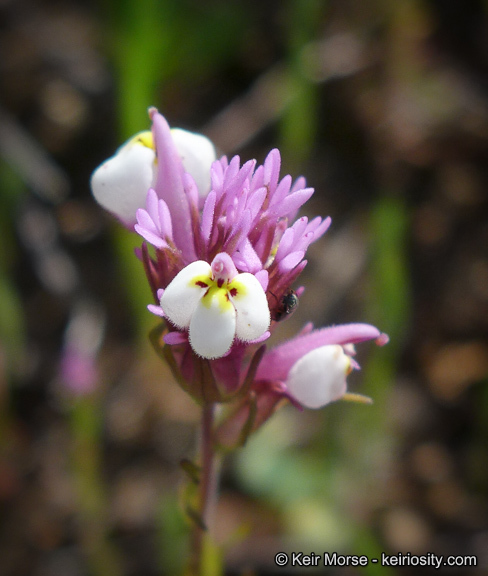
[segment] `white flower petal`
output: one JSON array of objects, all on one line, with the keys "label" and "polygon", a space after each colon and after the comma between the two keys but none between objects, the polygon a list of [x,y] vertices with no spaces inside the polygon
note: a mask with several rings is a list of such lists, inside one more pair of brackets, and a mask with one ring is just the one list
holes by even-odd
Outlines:
[{"label": "white flower petal", "polygon": [[292,367],[289,373],[286,384],[291,394],[304,406],[308,408],[320,408],[344,396],[346,389],[346,378],[350,365],[350,360],[340,345],[327,345],[312,350],[299,359]]},{"label": "white flower petal", "polygon": [[209,359],[222,357],[226,354],[232,345],[234,339],[236,327],[236,313],[234,307],[224,296],[227,305],[222,306],[222,298],[214,297],[207,303],[199,302],[191,319],[189,334],[190,343],[194,351],[201,356]]},{"label": "white flower petal", "polygon": [[153,148],[147,146],[145,139],[136,136],[118,150],[116,154],[103,163],[93,174],[91,178],[91,187],[93,195],[99,204],[120,219],[125,225],[132,227],[136,220],[136,210],[145,206],[148,189],[154,185],[156,175],[155,170],[155,152]]},{"label": "white flower petal", "polygon": [[181,129],[176,128],[171,130],[171,135],[178,152],[181,158],[185,171],[191,175],[197,186],[200,197],[204,196],[210,191],[210,169],[212,164],[216,159],[216,153],[215,148],[211,141],[204,136]]},{"label": "white flower petal", "polygon": [[167,318],[179,328],[186,328],[190,326],[190,322],[200,300],[208,289],[203,285],[198,285],[196,282],[200,281],[210,283],[211,271],[210,265],[206,262],[201,260],[193,262],[180,271],[177,275],[167,287],[161,297],[160,304]]},{"label": "white flower petal", "polygon": [[[270,324],[270,314],[268,304],[265,293],[259,281],[253,274],[247,273],[241,273],[236,276],[229,285],[229,296],[237,312],[236,336],[243,341],[251,341],[259,338],[268,328]],[[234,295],[233,288],[237,289]]]}]

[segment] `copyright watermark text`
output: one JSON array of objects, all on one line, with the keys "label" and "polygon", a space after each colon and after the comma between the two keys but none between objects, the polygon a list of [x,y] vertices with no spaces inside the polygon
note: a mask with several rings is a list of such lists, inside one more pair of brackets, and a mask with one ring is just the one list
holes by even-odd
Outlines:
[{"label": "copyright watermark text", "polygon": [[394,566],[431,567],[437,569],[444,567],[476,567],[479,561],[475,555],[470,555],[446,556],[429,553],[422,555],[416,555],[408,553],[399,553],[394,555],[382,553],[379,558],[362,555],[341,555],[335,552],[325,552],[321,554],[312,553],[308,554],[301,552],[278,552],[274,559],[276,566],[281,567],[302,567],[333,566],[338,567],[347,566],[362,567],[372,564],[377,564],[383,566]]}]

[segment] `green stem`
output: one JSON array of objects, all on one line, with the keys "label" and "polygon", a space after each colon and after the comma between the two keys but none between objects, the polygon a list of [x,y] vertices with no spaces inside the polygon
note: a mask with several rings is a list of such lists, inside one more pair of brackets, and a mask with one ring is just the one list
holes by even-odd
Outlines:
[{"label": "green stem", "polygon": [[189,574],[193,576],[207,576],[208,572],[205,566],[206,544],[212,523],[212,518],[217,494],[218,478],[218,471],[217,460],[214,448],[213,430],[214,426],[215,403],[208,403],[203,406],[201,425],[200,452],[201,473],[199,487],[197,516],[199,520],[194,523],[191,543],[192,551]]}]

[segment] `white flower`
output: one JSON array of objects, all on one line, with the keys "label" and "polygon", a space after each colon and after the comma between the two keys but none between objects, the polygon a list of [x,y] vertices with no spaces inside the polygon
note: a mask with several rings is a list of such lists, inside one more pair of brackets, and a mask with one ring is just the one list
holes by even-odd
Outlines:
[{"label": "white flower", "polygon": [[345,396],[347,387],[346,378],[352,369],[351,360],[340,345],[326,345],[314,349],[304,355],[291,367],[286,383],[287,387],[290,392],[299,403],[308,408],[320,408]]},{"label": "white flower", "polygon": [[238,273],[229,254],[221,253],[214,258],[211,265],[201,260],[193,262],[181,270],[165,290],[160,300],[160,304],[165,316],[179,329],[189,329],[189,340],[194,351],[200,356],[210,359],[222,357],[229,351],[235,338],[245,342],[250,342],[264,336],[270,324],[270,314],[265,293],[258,279],[250,273]]},{"label": "white flower", "polygon": [[137,209],[145,206],[148,189],[154,186],[156,177],[156,157],[153,142],[152,133],[148,131],[137,134],[117,150],[116,154],[104,162],[93,174],[91,178],[91,187],[93,195],[98,203],[104,208],[112,213],[128,227],[132,227],[136,220],[135,216]]},{"label": "white flower", "polygon": [[[157,175],[157,161],[152,131],[146,131],[137,134],[118,149],[114,156],[105,161],[93,174],[91,180],[92,193],[99,204],[113,214],[128,227],[132,228],[136,221],[136,210],[145,207],[148,190],[155,186]],[[179,129],[171,129],[171,135],[184,170],[192,176],[197,186],[200,196],[204,196],[210,191],[210,168],[217,155],[212,142],[202,135]]]}]

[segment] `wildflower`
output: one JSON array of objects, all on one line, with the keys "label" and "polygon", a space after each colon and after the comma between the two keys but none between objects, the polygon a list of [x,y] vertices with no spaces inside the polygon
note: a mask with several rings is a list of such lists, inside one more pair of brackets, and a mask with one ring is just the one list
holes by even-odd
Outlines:
[{"label": "wildflower", "polygon": [[155,178],[154,169],[156,160],[152,137],[150,132],[140,132],[118,149],[115,155],[103,163],[93,174],[91,180],[91,186],[93,194],[98,203],[117,217],[127,228],[132,226],[136,210],[139,206],[144,205],[147,191],[153,184]]},{"label": "wildflower", "polygon": [[[253,160],[241,164],[240,157],[214,159],[214,148],[204,137],[171,129],[163,116],[151,108],[152,132],[140,133],[97,170],[92,178],[93,195],[106,207],[104,192],[111,199],[110,210],[123,220],[134,223],[134,229],[144,240],[140,254],[156,303],[148,306],[150,311],[165,319],[166,329],[158,346],[170,347],[179,382],[197,399],[218,401],[229,394],[244,395],[243,404],[250,410],[251,397],[255,398],[256,406],[266,406],[262,413],[256,408],[256,422],[264,422],[280,399],[286,398],[298,406],[317,408],[346,395],[346,377],[351,370],[358,367],[353,358],[353,343],[371,339],[381,340],[381,333],[371,325],[355,324],[305,332],[259,357],[260,362],[253,360],[258,344],[268,338],[277,321],[284,319],[297,304],[303,288],[292,291],[291,287],[306,265],[305,255],[308,247],[325,233],[330,224],[330,218],[297,218],[298,209],[314,194],[301,177],[294,182],[288,175],[280,179],[280,153],[272,149],[261,166]],[[210,371],[198,364],[209,359]],[[145,188],[145,202],[140,201]]]},{"label": "wildflower", "polygon": [[[164,320],[150,336],[155,348],[168,363],[179,385],[202,405],[201,454],[199,464],[190,464],[184,469],[199,482],[196,509],[193,501],[185,507],[194,522],[194,549],[192,565],[202,567],[202,529],[207,526],[208,509],[215,486],[215,450],[217,446],[231,448],[241,444],[270,417],[282,401],[289,401],[298,408],[318,408],[338,399],[354,396],[347,393],[347,375],[358,366],[354,359],[354,343],[374,339],[379,346],[387,342],[388,337],[369,324],[352,324],[315,330],[308,324],[300,334],[268,351],[261,343],[266,340],[279,321],[286,319],[297,306],[303,287],[291,288],[306,265],[305,255],[308,247],[325,233],[330,224],[330,218],[297,218],[298,209],[314,194],[301,177],[293,183],[289,175],[280,179],[280,153],[273,149],[259,167],[254,159],[242,164],[238,156],[213,161],[213,148],[203,140],[170,130],[168,123],[155,109],[151,109],[152,132],[139,134],[95,172],[91,180],[93,192],[98,201],[143,238],[139,254],[156,302],[147,308]],[[227,409],[219,410],[216,422],[215,403],[226,403]]]},{"label": "wildflower", "polygon": [[265,355],[258,370],[257,378],[272,382],[280,382],[284,394],[302,406],[309,408],[319,408],[346,396],[347,385],[346,378],[353,370],[360,368],[353,358],[355,353],[354,344],[368,340],[375,340],[379,346],[388,343],[388,337],[373,326],[366,324],[347,324],[314,330],[306,329],[298,336],[278,346]]},{"label": "wildflower", "polygon": [[[91,180],[91,186],[94,196],[98,203],[114,215],[128,228],[133,229],[137,209],[145,206],[148,189],[154,185],[157,175],[157,162],[153,136],[150,131],[144,131],[135,135],[119,148],[115,155],[103,163],[93,174]],[[210,183],[209,169],[216,156],[213,144],[204,136],[179,129],[172,129],[171,135],[176,150],[186,171],[192,174],[200,194],[204,196],[208,191]]]},{"label": "wildflower", "polygon": [[353,358],[355,353],[354,344],[373,339],[379,347],[388,343],[388,336],[369,324],[348,324],[313,330],[310,323],[295,337],[266,352],[261,360],[248,394],[242,398],[236,407],[220,424],[215,435],[219,444],[228,448],[244,443],[248,435],[267,421],[281,403],[286,400],[299,409],[307,408],[316,409],[341,399],[367,403],[372,402],[368,397],[347,392],[347,376],[355,369],[361,368]]},{"label": "wildflower", "polygon": [[320,408],[333,401],[343,397],[346,392],[346,377],[351,370],[351,361],[340,345],[327,345],[315,349],[307,353],[294,364],[288,376],[286,384],[289,391],[302,405],[308,408]]},{"label": "wildflower", "polygon": [[180,271],[163,293],[160,302],[161,307],[166,317],[179,328],[189,328],[189,337],[192,348],[196,353],[204,358],[216,358],[224,356],[229,350],[235,337],[244,342],[256,340],[267,331],[271,319],[265,293],[257,278],[249,273],[238,273],[232,260],[228,254],[222,252],[214,258],[211,265],[201,260],[193,262]]}]

